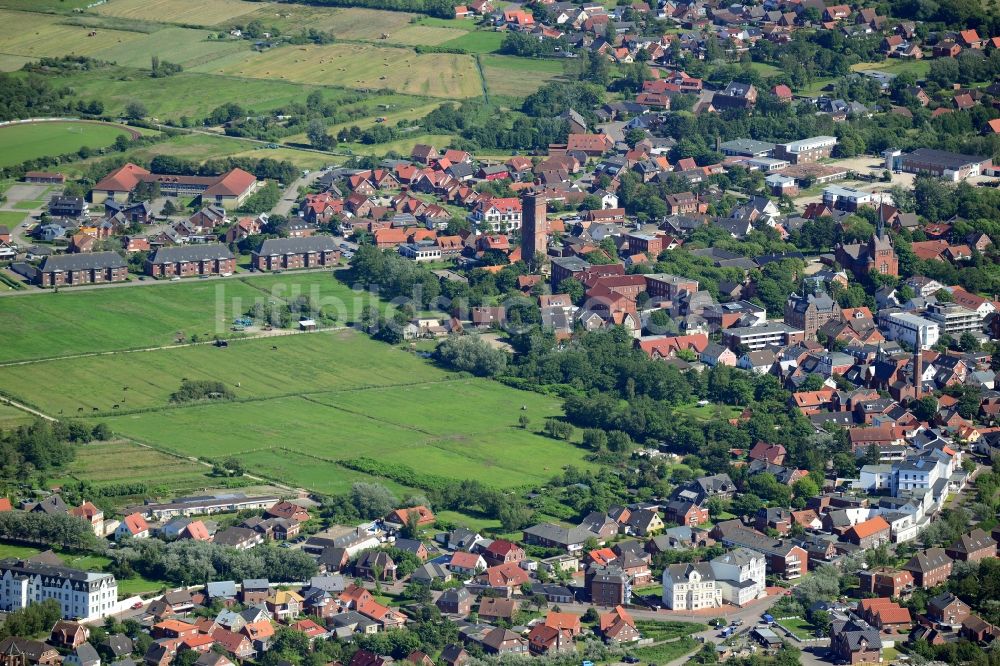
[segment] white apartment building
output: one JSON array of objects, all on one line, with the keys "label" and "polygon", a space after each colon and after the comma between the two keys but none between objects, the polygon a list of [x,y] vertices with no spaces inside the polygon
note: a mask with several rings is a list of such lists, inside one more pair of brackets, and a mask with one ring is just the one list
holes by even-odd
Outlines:
[{"label": "white apartment building", "polygon": [[902,312],[894,312],[885,317],[880,316],[880,323],[887,338],[891,340],[906,343],[912,347],[916,346],[918,333],[922,348],[927,349],[936,344],[939,338],[940,330],[938,323],[910,313]]},{"label": "white apartment building", "polygon": [[662,578],[663,589],[662,598],[666,607],[673,610],[696,610],[704,608],[716,608],[721,606],[723,601],[721,586],[718,585],[710,563],[706,562],[669,565],[664,571]]},{"label": "white apartment building", "polygon": [[113,574],[87,572],[67,567],[10,558],[0,561],[0,610],[15,611],[48,599],[54,599],[60,603],[63,618],[88,620],[102,617],[116,611],[118,585]]},{"label": "white apartment building", "polygon": [[764,555],[743,546],[713,559],[711,566],[722,592],[723,600],[728,603],[741,606],[765,594],[766,565]]},{"label": "white apartment building", "polygon": [[765,594],[766,565],[764,556],[760,553],[741,546],[708,562],[669,565],[662,576],[663,590],[662,599],[666,607],[675,610],[691,610],[720,607],[723,602],[741,606]]},{"label": "white apartment building", "polygon": [[984,317],[977,312],[953,303],[938,303],[930,305],[925,313],[927,319],[937,323],[940,331],[958,339],[966,331],[981,336]]}]

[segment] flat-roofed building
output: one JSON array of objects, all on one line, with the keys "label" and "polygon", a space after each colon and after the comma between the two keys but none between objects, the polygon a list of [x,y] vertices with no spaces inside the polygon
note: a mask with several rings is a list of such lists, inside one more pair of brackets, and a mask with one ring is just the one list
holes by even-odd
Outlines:
[{"label": "flat-roofed building", "polygon": [[911,313],[903,312],[879,313],[879,323],[887,339],[903,342],[911,346],[915,346],[919,335],[921,348],[929,348],[937,343],[940,333],[940,328],[937,322]]},{"label": "flat-roofed building", "polygon": [[788,160],[792,164],[814,162],[830,157],[833,149],[837,144],[836,137],[823,135],[776,145],[772,154],[775,158]]},{"label": "flat-roofed building", "polygon": [[900,170],[908,173],[932,175],[956,182],[972,177],[982,175],[989,166],[993,165],[991,159],[987,157],[968,155],[927,148],[922,148],[891,158],[893,166]]},{"label": "flat-roofed building", "polygon": [[719,147],[723,155],[732,156],[738,156],[756,158],[770,157],[775,147],[773,143],[748,139],[737,139],[721,143]]}]

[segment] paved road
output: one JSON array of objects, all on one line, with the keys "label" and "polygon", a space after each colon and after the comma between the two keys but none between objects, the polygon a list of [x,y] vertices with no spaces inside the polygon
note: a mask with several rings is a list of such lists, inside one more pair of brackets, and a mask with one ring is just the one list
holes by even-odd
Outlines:
[{"label": "paved road", "polygon": [[271,211],[272,214],[285,216],[289,215],[294,205],[298,199],[297,193],[300,188],[307,188],[313,184],[316,180],[324,174],[324,170],[316,170],[293,181],[285,190],[281,198]]}]

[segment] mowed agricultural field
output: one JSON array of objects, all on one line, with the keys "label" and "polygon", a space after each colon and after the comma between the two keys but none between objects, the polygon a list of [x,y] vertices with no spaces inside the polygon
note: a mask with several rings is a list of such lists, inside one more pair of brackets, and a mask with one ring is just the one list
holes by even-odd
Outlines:
[{"label": "mowed agricultural field", "polygon": [[564,64],[561,60],[547,59],[533,59],[494,55],[484,55],[480,57],[490,95],[501,95],[515,97],[524,97],[534,92],[547,83],[562,76],[564,72]]},{"label": "mowed agricultural field", "polygon": [[244,22],[246,15],[261,10],[261,4],[239,0],[212,0],[207,2],[203,0],[110,0],[94,9],[98,14],[123,18],[159,21],[169,23],[176,23],[211,26],[236,21]]},{"label": "mowed agricultural field", "polygon": [[149,68],[152,55],[189,67],[210,62],[215,59],[249,49],[248,41],[211,38],[213,31],[120,21],[95,17],[71,17],[0,9],[0,54],[33,58],[45,56],[82,55],[133,67]]},{"label": "mowed agricultural field", "polygon": [[472,31],[441,44],[441,46],[452,48],[460,48],[472,53],[491,53],[499,50],[505,36],[504,33],[492,31]]},{"label": "mowed agricultural field", "polygon": [[[221,136],[214,136],[199,133],[179,135],[158,143],[130,150],[126,155],[128,161],[147,161],[158,155],[167,155],[199,162],[203,162],[212,159],[219,159],[260,149],[260,156],[265,157],[264,144],[248,140]],[[82,177],[89,166],[104,159],[101,155],[84,160],[60,165],[59,171],[72,178]]]},{"label": "mowed agricultural field", "polygon": [[75,152],[85,146],[96,149],[102,148],[112,144],[118,136],[128,134],[124,128],[108,124],[84,122],[44,122],[40,123],[19,124],[0,127],[0,167],[14,165],[28,160],[50,155],[60,155]]},{"label": "mowed agricultural field", "polygon": [[325,271],[316,273],[250,276],[238,279],[200,281],[163,282],[142,286],[83,291],[62,290],[0,299],[0,319],[3,323],[4,344],[0,345],[0,363],[87,353],[171,345],[180,331],[187,337],[194,334],[207,338],[228,332],[234,317],[248,310],[258,298],[283,298],[295,292],[323,299],[329,308],[344,307],[339,321],[351,321],[372,298],[367,294],[354,292]]},{"label": "mowed agricultural field", "polygon": [[[209,75],[189,72],[184,72],[165,78],[153,79],[147,72],[118,67],[74,73],[70,76],[52,77],[53,83],[68,86],[85,99],[100,99],[104,104],[106,113],[119,115],[130,101],[141,101],[160,118],[176,119],[183,115],[195,118],[204,117],[215,108],[230,101],[238,100],[239,104],[259,112],[275,109],[295,101],[304,102],[309,93],[321,88],[299,84]],[[337,100],[338,91],[322,88],[326,100]],[[138,63],[145,67],[149,63]]]},{"label": "mowed agricultural field", "polygon": [[[124,41],[98,51],[95,55],[100,59],[132,67],[149,68],[151,57],[155,55],[162,60],[179,64],[186,68],[207,64],[229,55],[245,52],[249,51],[248,42],[241,40],[217,39],[208,39],[215,33],[205,30],[176,27],[164,27],[153,32],[141,35],[141,39]],[[98,35],[104,30],[99,28]]]},{"label": "mowed agricultural field", "polygon": [[[44,361],[0,367],[0,387],[5,392],[41,407],[49,413],[75,417],[82,409],[88,416],[95,410],[114,415],[114,404],[122,411],[168,407],[177,412],[168,397],[180,387],[183,379],[223,381],[242,400],[260,400],[309,392],[346,391],[429,381],[443,381],[450,378],[414,355],[383,346],[349,330],[234,341],[226,349],[207,344],[144,352],[108,354]],[[58,377],[58,382],[33,385],[29,378],[41,374]]]},{"label": "mowed agricultural field", "polygon": [[232,55],[194,69],[198,71],[243,77],[290,81],[320,85],[330,84],[359,89],[390,89],[407,94],[454,99],[473,97],[481,94],[481,82],[472,58],[467,55],[433,53],[419,55],[409,49],[350,43],[336,43],[331,45],[285,46],[259,53],[251,52]]},{"label": "mowed agricultural field", "polygon": [[[583,448],[518,428],[518,417],[525,412],[532,420],[534,429],[540,429],[546,418],[560,415],[560,400],[515,390],[485,379],[431,380],[416,384],[406,375],[400,385],[283,397],[261,401],[203,405],[101,418],[118,434],[185,455],[220,456],[237,455],[247,460],[251,473],[259,472],[272,480],[328,492],[342,491],[359,476],[346,473],[335,461],[364,456],[409,466],[418,471],[457,479],[472,478],[492,485],[507,487],[545,481],[569,464],[588,467]],[[407,353],[385,347],[368,355],[367,359],[391,353],[395,360]],[[286,459],[286,449],[304,460]],[[446,374],[428,365],[427,369],[442,377]],[[358,357],[343,360],[364,365]]]},{"label": "mowed agricultural field", "polygon": [[0,53],[34,58],[46,56],[79,55],[95,57],[106,49],[119,48],[131,42],[143,40],[147,35],[142,33],[100,28],[95,36],[88,36],[93,29],[81,26],[64,24],[66,17],[28,12],[0,10]]},{"label": "mowed agricultural field", "polygon": [[33,423],[34,417],[28,413],[10,406],[4,403],[0,402],[0,433],[4,430],[15,428],[19,426]]},{"label": "mowed agricultural field", "polygon": [[[219,480],[210,476],[211,468],[199,463],[173,456],[122,439],[105,442],[93,442],[76,447],[74,460],[59,470],[65,477],[88,481],[98,488],[112,484],[149,480],[151,495],[156,496],[191,493],[218,486]],[[132,500],[141,502],[142,498],[115,498],[115,504],[125,504]],[[113,460],[115,464],[109,465],[108,460]]]},{"label": "mowed agricultural field", "polygon": [[[178,455],[214,458],[235,455],[246,461],[249,471],[272,481],[329,493],[345,491],[351,483],[370,477],[344,468],[338,461],[364,456],[410,466],[418,472],[454,478],[472,478],[503,488],[545,481],[569,463],[589,468],[583,448],[537,434],[546,419],[561,414],[560,399],[516,390],[493,381],[463,377],[444,371],[405,349],[383,345],[351,329],[235,342],[224,350],[205,345],[175,349],[63,359],[0,367],[0,388],[52,414],[107,423],[117,435]],[[222,380],[237,394],[237,401],[172,405],[168,398],[184,378]],[[73,477],[109,481],[106,471],[69,470]],[[156,470],[134,470],[134,478],[156,483]],[[526,431],[517,425],[522,413],[532,420]]]},{"label": "mowed agricultural field", "polygon": [[0,0],[0,8],[9,9],[26,10],[44,12],[69,12],[75,9],[82,9],[93,3],[93,0]]}]

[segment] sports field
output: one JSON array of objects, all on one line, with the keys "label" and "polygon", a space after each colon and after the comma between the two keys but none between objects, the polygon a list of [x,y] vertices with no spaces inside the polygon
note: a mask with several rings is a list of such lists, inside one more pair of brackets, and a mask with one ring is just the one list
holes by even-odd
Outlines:
[{"label": "sports field", "polygon": [[75,152],[84,146],[96,149],[105,147],[113,143],[118,136],[128,133],[122,128],[107,124],[79,122],[45,122],[0,127],[0,166],[9,166],[47,155],[58,155]]},{"label": "sports field", "polygon": [[481,93],[480,80],[471,56],[451,54],[416,54],[413,50],[354,43],[336,43],[322,46],[289,46],[272,49],[261,53],[253,52],[230,55],[193,70],[243,77],[316,84],[336,83],[345,87],[368,90],[385,88],[408,94],[452,99],[472,97]]}]

